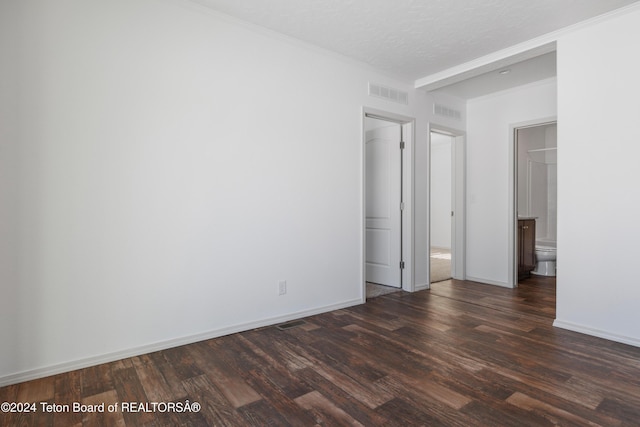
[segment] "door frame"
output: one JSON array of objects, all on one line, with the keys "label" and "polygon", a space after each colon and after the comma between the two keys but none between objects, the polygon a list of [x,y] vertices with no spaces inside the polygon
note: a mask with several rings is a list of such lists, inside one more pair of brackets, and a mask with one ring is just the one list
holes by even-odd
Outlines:
[{"label": "door frame", "polygon": [[[428,144],[429,154],[427,182],[428,199],[427,203],[428,217],[428,231],[427,244],[428,254],[430,258],[431,238],[431,133],[434,132],[452,137],[452,182],[451,182],[453,218],[451,229],[452,237],[451,259],[452,265],[452,278],[459,280],[466,280],[466,136],[465,132],[430,122],[428,128]],[[430,259],[427,264],[428,269],[429,287],[431,282]]]},{"label": "door frame", "polygon": [[556,115],[548,117],[515,123],[509,126],[509,156],[510,160],[509,177],[509,204],[508,221],[509,233],[508,240],[509,244],[508,251],[509,256],[508,265],[508,275],[509,281],[508,286],[515,289],[518,285],[518,258],[517,254],[518,242],[518,223],[517,219],[518,213],[518,188],[517,184],[518,174],[518,162],[517,131],[521,129],[546,125],[558,122]]},{"label": "door frame", "polygon": [[402,260],[405,268],[401,270],[401,290],[413,292],[415,288],[414,279],[415,275],[414,248],[414,238],[413,234],[414,226],[414,176],[415,124],[415,118],[368,107],[363,107],[361,117],[361,179],[362,183],[361,192],[361,244],[360,257],[362,284],[362,302],[366,301],[366,182],[366,140],[365,121],[367,117],[398,123],[402,126],[405,147],[401,154],[403,163],[402,178],[402,198],[404,205],[404,209],[401,214],[402,229],[401,234],[402,241],[401,246]]}]

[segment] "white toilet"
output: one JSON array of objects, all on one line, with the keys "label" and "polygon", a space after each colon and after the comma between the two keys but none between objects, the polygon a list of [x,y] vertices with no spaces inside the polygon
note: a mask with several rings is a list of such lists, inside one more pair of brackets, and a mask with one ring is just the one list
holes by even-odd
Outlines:
[{"label": "white toilet", "polygon": [[538,240],[540,241],[536,241],[535,251],[536,261],[536,268],[531,273],[531,274],[543,276],[556,276],[556,247],[555,242]]}]

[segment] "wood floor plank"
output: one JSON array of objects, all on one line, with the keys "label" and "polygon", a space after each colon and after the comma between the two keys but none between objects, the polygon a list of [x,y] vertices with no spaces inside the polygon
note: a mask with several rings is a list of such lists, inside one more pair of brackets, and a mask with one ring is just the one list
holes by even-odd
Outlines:
[{"label": "wood floor plank", "polygon": [[113,390],[114,384],[111,369],[112,365],[107,363],[86,368],[81,371],[82,375],[82,397],[88,397],[108,391]]},{"label": "wood floor plank", "polygon": [[[263,400],[238,408],[238,411],[243,414],[248,418],[260,417],[263,421],[256,425],[270,425],[266,422],[274,419],[274,414],[279,414],[280,421],[272,425],[311,425],[315,424],[313,417],[303,408],[297,404],[289,393],[290,387],[285,383],[291,378],[284,377],[278,370],[263,369],[265,370],[254,370],[250,371],[250,383],[256,388],[262,390]],[[306,387],[305,390],[313,390],[313,387]],[[304,394],[296,393],[296,398]]]},{"label": "wood floor plank", "polygon": [[167,382],[165,377],[148,355],[144,355],[132,358],[132,365],[135,370],[146,395],[150,401],[159,402],[165,402],[172,401],[178,397],[174,395],[172,388]]},{"label": "wood floor plank", "polygon": [[28,384],[23,384],[19,386],[16,398],[18,402],[29,402],[50,401],[54,398],[55,382],[55,377],[45,377],[47,378],[38,379],[33,381]]},{"label": "wood floor plank", "polygon": [[534,412],[528,411],[509,404],[504,401],[490,401],[483,402],[476,400],[463,408],[460,413],[472,420],[466,425],[471,426],[489,426],[512,427],[525,427],[529,426],[534,427],[548,427],[555,426],[548,419]]},{"label": "wood floor plank", "polygon": [[171,400],[182,400],[186,397],[187,393],[184,389],[180,374],[178,372],[175,367],[165,355],[164,352],[160,351],[144,355],[142,360],[146,363],[154,367],[162,377],[161,382],[165,384],[168,390],[163,390],[163,393],[166,393],[171,396]]},{"label": "wood floor plank", "polygon": [[[287,369],[284,365],[271,355],[269,339],[264,340],[261,332],[238,337],[241,342],[235,343],[230,340],[223,346],[213,345],[212,357],[230,367],[239,374],[246,373],[245,379],[250,383],[256,380],[261,381],[266,380],[262,384],[269,384],[269,388],[260,393],[264,398],[273,392],[281,393],[290,398],[294,398],[313,390],[309,386],[298,379],[296,373]],[[236,364],[236,360],[240,354],[244,356],[242,364]]]},{"label": "wood floor plank", "polygon": [[354,419],[344,411],[336,406],[329,400],[316,390],[294,399],[296,403],[305,409],[313,413],[316,423],[322,425],[341,425],[360,426],[364,427],[364,425]]},{"label": "wood floor plank", "polygon": [[[52,403],[58,403],[62,402],[67,404],[70,402],[77,402],[81,401],[82,391],[82,376],[80,371],[74,371],[54,376],[55,382],[55,394]],[[82,413],[70,411],[58,412],[53,414],[53,425],[77,426],[82,424]]]},{"label": "wood floor plank", "polygon": [[314,389],[326,396],[330,396],[333,403],[346,412],[354,419],[366,426],[386,426],[391,425],[391,420],[380,415],[376,412],[371,410],[368,406],[356,399],[350,394],[336,385],[334,382],[329,381],[324,377],[320,375],[312,368],[308,368],[297,372],[298,376],[303,379],[306,383],[312,385]]},{"label": "wood floor plank", "polygon": [[339,384],[341,389],[348,393],[356,399],[373,409],[392,399],[393,396],[372,385],[364,383],[330,367],[316,368],[316,372],[327,380]]},{"label": "wood floor plank", "polygon": [[211,381],[207,375],[204,374],[199,376],[189,378],[184,381],[184,388],[188,393],[190,402],[198,402],[201,406],[201,410],[194,415],[202,418],[208,425],[215,426],[240,426],[245,425],[244,420],[241,416],[226,399],[225,397]]},{"label": "wood floor plank", "polygon": [[193,360],[190,354],[183,345],[182,347],[171,348],[158,353],[171,367],[177,377],[182,380],[201,376],[204,372]]},{"label": "wood floor plank", "polygon": [[298,411],[297,405],[293,406],[296,411],[286,410],[292,408],[288,404],[284,408],[277,405],[274,407],[269,400],[260,400],[238,408],[238,412],[243,416],[247,426],[294,426],[298,425],[303,426],[307,425],[312,426],[314,423],[312,418],[307,418],[306,414],[299,415],[301,411]]},{"label": "wood floor plank", "polygon": [[[516,392],[505,401],[508,403],[517,406],[528,411],[537,412],[546,418],[555,425],[593,426],[593,427],[601,425],[583,418],[564,410],[521,393]],[[607,425],[611,426],[620,425],[620,420],[609,419]]]},{"label": "wood floor plank", "polygon": [[[129,368],[116,370],[114,373],[114,387],[117,397],[116,402],[109,403],[124,402],[131,402],[138,404],[146,405],[154,402],[154,400],[148,398],[141,383],[136,370],[133,366]],[[153,421],[154,417],[153,413],[141,411],[139,412],[123,411],[123,416],[127,424],[131,425],[148,423]]]},{"label": "wood floor plank", "polygon": [[262,399],[261,395],[248,385],[243,378],[236,374],[223,363],[217,362],[211,356],[211,352],[205,350],[205,346],[197,345],[188,347],[195,362],[206,371],[206,374],[212,382],[219,389],[235,409],[245,405]]},{"label": "wood floor plank", "polygon": [[[288,370],[294,372],[300,369],[304,369],[314,364],[306,358],[302,354],[292,351],[288,344],[288,339],[291,335],[286,331],[282,331],[275,328],[264,328],[260,334],[251,335],[251,340],[255,345],[254,350],[258,352],[265,358],[272,361],[272,364],[276,364],[281,365]],[[312,330],[314,332],[323,329],[319,327]],[[262,350],[257,350],[268,348],[269,352],[267,353]]]},{"label": "wood floor plank", "polygon": [[631,426],[637,426],[639,422],[638,413],[638,407],[637,405],[624,400],[605,398],[598,408],[598,412],[606,415],[615,420],[620,420],[620,425]]},{"label": "wood floor plank", "polygon": [[[125,415],[121,411],[110,412],[105,408],[109,405],[119,403],[119,396],[115,390],[111,390],[105,392],[86,397],[79,403],[94,408],[104,405],[105,409],[101,412],[93,410],[84,410],[80,408],[83,419],[83,426],[110,427],[122,427],[126,426]],[[129,418],[129,425],[135,425],[136,419]],[[143,424],[138,422],[138,425]]]},{"label": "wood floor plank", "polygon": [[389,425],[394,426],[428,426],[432,427],[457,425],[458,426],[468,426],[469,424],[462,422],[455,424],[449,424],[442,420],[428,414],[419,406],[408,402],[399,397],[396,397],[377,408],[376,412],[385,417],[391,420]]}]

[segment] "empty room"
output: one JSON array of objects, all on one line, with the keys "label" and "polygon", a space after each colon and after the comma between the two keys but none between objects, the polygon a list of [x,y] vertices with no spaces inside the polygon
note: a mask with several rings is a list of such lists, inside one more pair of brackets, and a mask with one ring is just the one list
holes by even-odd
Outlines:
[{"label": "empty room", "polygon": [[640,2],[632,0],[455,1],[183,0],[0,0],[0,426],[186,425],[514,425],[635,425],[640,417],[640,289],[634,267],[638,250],[639,167],[640,65],[633,46],[640,37]]}]

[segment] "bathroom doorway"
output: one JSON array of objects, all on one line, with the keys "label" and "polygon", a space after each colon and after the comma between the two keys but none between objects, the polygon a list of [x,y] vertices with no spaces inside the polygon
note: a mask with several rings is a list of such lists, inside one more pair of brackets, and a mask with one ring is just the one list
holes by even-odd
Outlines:
[{"label": "bathroom doorway", "polygon": [[557,126],[555,119],[534,124],[518,126],[513,128],[514,148],[514,205],[513,252],[514,256],[513,271],[514,288],[518,282],[533,275],[537,276],[555,278],[556,265],[557,229]]}]

